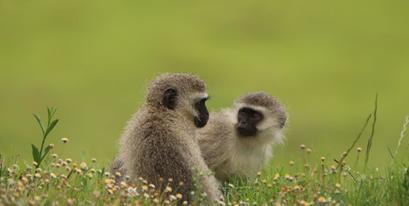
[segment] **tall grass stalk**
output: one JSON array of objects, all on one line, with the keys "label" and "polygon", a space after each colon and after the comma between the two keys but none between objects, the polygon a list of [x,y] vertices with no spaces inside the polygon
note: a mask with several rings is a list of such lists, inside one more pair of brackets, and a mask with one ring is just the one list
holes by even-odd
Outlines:
[{"label": "tall grass stalk", "polygon": [[396,157],[399,149],[402,143],[405,136],[407,129],[408,124],[409,126],[409,114],[407,117],[406,115],[405,121],[403,125],[403,127],[400,133],[400,137],[396,148],[395,150],[394,157]]},{"label": "tall grass stalk", "polygon": [[[369,114],[365,122],[363,127],[361,129],[359,133],[351,145],[347,150],[342,156],[340,160],[337,162],[341,163],[345,160],[350,152],[355,146],[357,142],[358,142],[366,128],[372,116],[372,114]],[[338,163],[338,167],[340,166]]]},{"label": "tall grass stalk", "polygon": [[366,170],[367,166],[369,160],[370,152],[372,147],[374,134],[375,134],[375,128],[377,120],[378,101],[378,94],[376,94],[375,99],[375,105],[373,115],[373,120],[372,124],[371,133],[369,137],[366,150],[365,163],[365,168]]}]

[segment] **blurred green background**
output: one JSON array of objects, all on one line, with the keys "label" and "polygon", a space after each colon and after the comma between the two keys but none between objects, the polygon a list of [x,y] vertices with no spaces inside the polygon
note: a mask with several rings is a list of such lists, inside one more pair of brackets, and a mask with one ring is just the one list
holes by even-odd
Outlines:
[{"label": "blurred green background", "polygon": [[[17,155],[27,158],[31,155],[30,142],[40,143],[40,133],[31,114],[38,113],[44,116],[46,106],[58,107],[58,116],[62,121],[49,140],[55,143],[57,151],[72,158],[97,158],[107,163],[118,150],[118,139],[127,120],[142,103],[146,84],[156,75],[162,72],[190,72],[200,75],[207,83],[212,98],[208,105],[214,111],[231,105],[233,100],[246,92],[264,90],[279,98],[287,107],[290,119],[286,133],[287,141],[275,151],[277,162],[286,161],[300,154],[298,147],[302,143],[313,148],[314,153],[332,158],[337,157],[349,146],[362,126],[367,115],[372,111],[375,93],[379,93],[379,105],[378,122],[371,161],[372,165],[386,165],[390,159],[386,148],[395,149],[404,118],[409,112],[409,24],[408,1],[401,0],[341,1],[314,0],[310,1],[261,1],[161,1],[147,2],[124,0],[115,1],[49,0],[0,0],[0,153],[9,157]],[[358,146],[366,147],[368,129]],[[69,137],[70,143],[63,147],[60,142],[61,137]],[[405,140],[405,151],[409,143]]]}]

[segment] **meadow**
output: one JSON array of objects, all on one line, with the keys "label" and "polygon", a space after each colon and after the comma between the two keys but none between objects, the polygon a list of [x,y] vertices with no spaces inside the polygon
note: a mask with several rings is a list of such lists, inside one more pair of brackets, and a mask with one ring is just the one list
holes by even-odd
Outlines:
[{"label": "meadow", "polygon": [[[297,176],[304,171],[304,151],[300,150],[300,145],[304,144],[313,151],[309,156],[311,168],[321,167],[321,157],[326,157],[325,163],[327,171],[352,144],[369,114],[373,113],[374,99],[378,93],[377,122],[366,172],[355,177],[363,180],[366,193],[356,192],[357,186],[348,174],[341,183],[330,177],[324,179],[326,192],[338,183],[349,192],[341,192],[338,198],[354,205],[363,203],[353,201],[373,198],[377,200],[382,193],[388,197],[379,204],[402,205],[404,193],[403,187],[405,168],[408,163],[409,142],[404,138],[400,141],[402,127],[408,114],[409,93],[407,89],[409,73],[409,28],[407,24],[409,2],[400,0],[373,0],[328,2],[323,0],[309,1],[261,1],[176,2],[92,1],[54,1],[50,0],[28,1],[0,0],[0,150],[3,172],[15,164],[20,168],[18,174],[33,161],[31,143],[37,144],[41,136],[32,113],[44,116],[44,108],[49,105],[58,108],[57,115],[60,121],[46,143],[55,145],[51,153],[60,155],[54,160],[50,156],[44,169],[53,171],[53,161],[70,159],[77,164],[84,162],[97,171],[107,166],[118,150],[118,139],[126,122],[143,102],[146,84],[156,75],[163,72],[190,72],[198,75],[206,81],[211,99],[207,104],[212,112],[231,106],[234,100],[250,91],[265,91],[277,97],[285,104],[289,114],[285,143],[276,147],[273,160],[258,180],[267,180],[267,186],[259,183],[226,189],[233,201],[247,200],[264,202],[274,194],[276,200],[280,193],[280,186],[297,184],[286,182],[284,175]],[[365,153],[372,125],[368,126],[349,154],[348,165],[355,171],[363,173]],[[301,185],[305,190],[305,201],[316,202],[320,195],[314,196],[321,180],[317,175],[303,181],[315,184]],[[105,188],[104,177],[97,178],[93,175],[89,192],[80,193],[90,199],[95,188]],[[358,166],[354,167],[358,147],[363,148]],[[267,187],[276,174],[280,175],[273,188]],[[78,179],[66,181],[79,187],[84,182]],[[61,138],[69,138],[69,144],[61,144]],[[65,190],[75,199],[75,190]],[[399,152],[394,156],[397,145],[401,141]],[[378,181],[368,181],[370,175]],[[254,192],[257,188],[267,193]],[[92,158],[99,160],[93,166]],[[63,174],[60,169],[54,174]],[[293,160],[295,167],[288,164]],[[115,202],[113,198],[106,202]]]},{"label": "meadow", "polygon": [[[384,169],[368,167],[368,162],[375,132],[377,117],[377,102],[375,102],[374,112],[369,115],[360,131],[348,149],[337,158],[332,160],[322,156],[318,158],[314,154],[313,149],[303,144],[299,148],[299,157],[279,167],[270,166],[258,173],[256,179],[246,179],[232,178],[227,182],[223,183],[222,188],[225,198],[223,205],[273,205],[277,206],[286,205],[298,205],[302,206],[317,205],[407,205],[409,201],[409,171],[406,164],[395,159],[400,150],[409,122],[409,115],[403,127],[395,151],[389,150],[392,163]],[[34,161],[23,165],[17,160],[8,160],[0,156],[0,205],[151,205],[189,205],[182,201],[183,194],[173,193],[177,189],[165,185],[164,193],[159,191],[160,186],[152,184],[141,178],[134,180],[118,172],[111,174],[107,168],[97,163],[97,159],[93,158],[89,161],[79,161],[63,157],[55,152],[55,144],[48,144],[47,140],[60,121],[55,118],[56,108],[47,108],[47,121],[34,114],[42,135],[41,144],[32,144],[32,157]],[[196,184],[196,190],[192,192],[194,201],[191,205],[217,205],[207,201],[206,195],[201,188],[201,184]],[[366,149],[355,147],[362,135],[369,125],[371,132]],[[70,140],[66,138],[61,138],[62,147],[69,147]]]}]

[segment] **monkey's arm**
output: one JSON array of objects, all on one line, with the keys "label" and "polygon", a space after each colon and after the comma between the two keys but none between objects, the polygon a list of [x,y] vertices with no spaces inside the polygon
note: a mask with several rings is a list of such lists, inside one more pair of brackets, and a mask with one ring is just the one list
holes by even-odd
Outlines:
[{"label": "monkey's arm", "polygon": [[197,157],[194,157],[193,161],[195,166],[199,171],[200,172],[199,177],[201,181],[200,183],[203,185],[204,192],[208,195],[208,200],[213,203],[218,203],[222,205],[224,205],[224,198],[222,193],[219,188],[220,186],[219,182],[218,182],[214,176],[212,171],[209,168],[200,154],[198,146],[197,147]]},{"label": "monkey's arm", "polygon": [[[178,147],[178,143],[172,137],[162,138],[157,136],[156,138],[147,138],[145,144],[152,146],[149,150],[144,150],[139,160],[141,165],[140,166],[141,172],[148,182],[152,183],[162,191],[169,185],[172,189],[174,194],[179,193],[183,194],[182,200],[190,202],[191,200],[190,193],[194,188],[192,172],[188,162],[182,154]],[[183,181],[183,186],[179,185]],[[163,182],[159,181],[163,178]],[[170,182],[169,179],[173,179]]]}]

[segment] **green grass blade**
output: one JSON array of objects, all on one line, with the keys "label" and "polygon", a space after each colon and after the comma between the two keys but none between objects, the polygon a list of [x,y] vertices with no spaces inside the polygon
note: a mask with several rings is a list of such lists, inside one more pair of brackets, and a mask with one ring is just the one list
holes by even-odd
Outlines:
[{"label": "green grass blade", "polygon": [[355,146],[357,142],[358,142],[366,128],[372,116],[372,114],[369,114],[366,120],[364,125],[361,129],[359,133],[351,145],[346,152],[338,162],[339,163],[338,166],[339,167],[341,163],[345,160],[350,152]]},{"label": "green grass blade", "polygon": [[41,161],[44,159],[52,148],[51,146],[48,146],[44,149],[44,153],[42,157],[41,156]]},{"label": "green grass blade", "polygon": [[406,133],[409,123],[409,115],[405,117],[405,122],[404,122],[402,130],[401,129],[399,140],[397,146],[395,150],[394,156],[396,157],[398,153],[400,147],[402,143]]},{"label": "green grass blade", "polygon": [[38,115],[34,114],[33,115],[35,118],[41,129],[43,135],[44,137],[45,131],[45,130],[40,117]]},{"label": "green grass blade", "polygon": [[376,94],[375,101],[375,105],[373,115],[374,116],[373,119],[371,132],[370,136],[368,140],[366,151],[365,162],[365,168],[366,170],[367,166],[369,160],[370,152],[372,147],[374,134],[375,134],[375,128],[377,120],[378,101],[378,94]]},{"label": "green grass blade", "polygon": [[387,147],[388,152],[392,160],[396,159],[395,158],[395,156],[392,152],[390,148],[391,147]]},{"label": "green grass blade", "polygon": [[51,116],[51,111],[52,113],[51,108],[47,107],[47,118],[48,116],[47,127],[51,126],[50,125],[50,122],[52,117]]},{"label": "green grass blade", "polygon": [[56,109],[53,107],[47,107],[47,111],[48,117],[47,127],[50,127],[50,124],[52,120],[55,113],[56,113]]},{"label": "green grass blade", "polygon": [[38,164],[40,163],[41,155],[38,149],[35,145],[31,144],[32,150],[32,156],[34,161]]},{"label": "green grass blade", "polygon": [[409,169],[406,169],[406,170],[403,183],[404,187],[408,192],[409,190]]},{"label": "green grass blade", "polygon": [[49,133],[53,130],[58,123],[60,121],[57,119],[53,121],[52,121],[48,128],[47,127],[47,132],[46,130],[44,137],[45,135],[45,139],[47,137]]},{"label": "green grass blade", "polygon": [[0,155],[0,179],[2,177],[3,173],[3,161],[1,153]]}]

